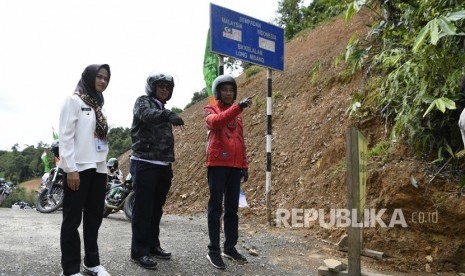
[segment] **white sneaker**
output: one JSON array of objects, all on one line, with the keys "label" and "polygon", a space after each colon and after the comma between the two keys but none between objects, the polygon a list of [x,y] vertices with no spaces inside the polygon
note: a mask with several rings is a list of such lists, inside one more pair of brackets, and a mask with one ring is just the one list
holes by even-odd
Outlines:
[{"label": "white sneaker", "polygon": [[[80,272],[78,273],[76,273],[69,276],[83,276]],[[63,271],[60,275],[60,276],[64,276],[64,275]]]},{"label": "white sneaker", "polygon": [[88,267],[85,265],[83,265],[84,271],[89,274],[95,276],[111,276],[102,265],[100,265],[93,267]]}]

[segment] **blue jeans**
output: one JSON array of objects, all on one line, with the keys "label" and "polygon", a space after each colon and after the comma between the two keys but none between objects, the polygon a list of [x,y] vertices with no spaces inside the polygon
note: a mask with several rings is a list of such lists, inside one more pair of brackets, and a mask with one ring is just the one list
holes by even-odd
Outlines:
[{"label": "blue jeans", "polygon": [[222,212],[223,198],[224,196],[224,234],[225,238],[224,245],[224,250],[227,251],[233,249],[237,243],[238,237],[238,208],[240,188],[241,172],[241,168],[225,167],[208,167],[207,175],[210,194],[208,205],[208,227],[210,243],[208,244],[209,253],[220,253],[220,220]]}]

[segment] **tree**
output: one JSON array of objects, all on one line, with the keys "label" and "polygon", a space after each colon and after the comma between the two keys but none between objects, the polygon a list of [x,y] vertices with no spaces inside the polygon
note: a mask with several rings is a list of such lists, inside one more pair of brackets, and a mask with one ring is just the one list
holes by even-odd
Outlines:
[{"label": "tree", "polygon": [[284,27],[286,40],[293,38],[296,34],[305,29],[317,27],[320,24],[342,13],[346,9],[347,5],[345,1],[337,0],[313,0],[306,6],[302,5],[302,0],[283,0],[279,2],[278,12],[277,10],[278,16],[277,20],[279,26]]},{"label": "tree", "polygon": [[174,113],[178,114],[182,113],[183,110],[179,108],[175,107],[171,108],[171,111],[176,112]]},{"label": "tree", "polygon": [[313,0],[309,6],[305,7],[301,7],[301,11],[302,15],[304,21],[303,28],[315,28],[323,22],[327,21],[327,20],[339,15],[346,10],[347,5],[345,1],[337,0]]},{"label": "tree", "polygon": [[279,26],[284,27],[285,33],[285,38],[288,40],[293,37],[299,32],[303,29],[303,16],[301,11],[299,5],[303,0],[283,0],[279,2],[278,10],[277,13],[281,16],[277,19]]},{"label": "tree", "polygon": [[117,127],[115,128],[111,128],[108,134],[109,145],[109,149],[108,158],[113,158],[111,157],[117,158],[124,153],[131,149],[131,147],[132,143],[130,134],[131,130],[130,128]]},{"label": "tree", "polygon": [[208,97],[208,94],[206,88],[203,88],[202,91],[198,92],[194,92],[193,96],[190,103],[186,105],[185,109],[204,99]]}]

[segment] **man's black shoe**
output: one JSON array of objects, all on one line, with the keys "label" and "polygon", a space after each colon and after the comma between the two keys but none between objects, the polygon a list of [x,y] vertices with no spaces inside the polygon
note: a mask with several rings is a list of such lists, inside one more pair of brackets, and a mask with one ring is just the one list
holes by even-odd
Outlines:
[{"label": "man's black shoe", "polygon": [[137,258],[135,258],[131,256],[132,261],[139,265],[140,266],[147,269],[156,269],[157,263],[149,256],[144,256]]},{"label": "man's black shoe", "polygon": [[221,270],[224,270],[226,267],[220,254],[218,253],[208,253],[207,256],[207,258],[214,267]]},{"label": "man's black shoe", "polygon": [[248,262],[246,258],[242,255],[234,248],[232,250],[228,250],[228,251],[225,250],[222,254],[223,256],[227,258],[235,261],[239,264],[244,264]]},{"label": "man's black shoe", "polygon": [[155,257],[161,259],[170,259],[171,257],[171,253],[166,251],[159,246],[156,247],[150,250],[150,254]]}]

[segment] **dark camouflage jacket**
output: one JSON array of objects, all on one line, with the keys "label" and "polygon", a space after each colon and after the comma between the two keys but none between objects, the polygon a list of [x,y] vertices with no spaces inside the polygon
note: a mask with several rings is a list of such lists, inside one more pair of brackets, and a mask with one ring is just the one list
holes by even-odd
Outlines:
[{"label": "dark camouflage jacket", "polygon": [[131,132],[132,146],[133,156],[143,159],[170,162],[174,162],[174,138],[172,128],[172,124],[168,122],[168,117],[169,111],[159,106],[153,97],[145,95],[136,99],[133,111],[133,120]]}]

